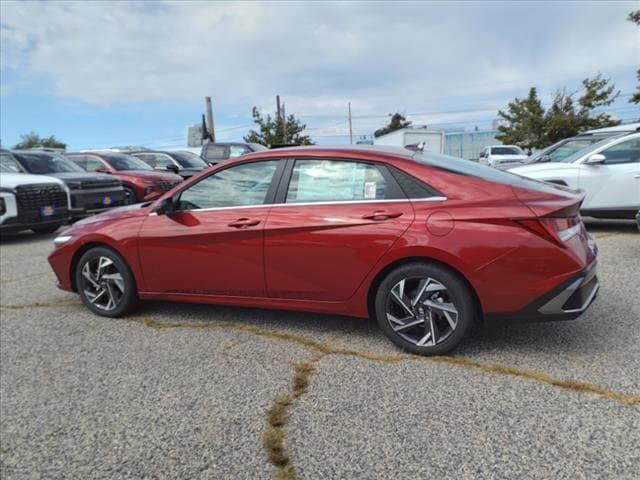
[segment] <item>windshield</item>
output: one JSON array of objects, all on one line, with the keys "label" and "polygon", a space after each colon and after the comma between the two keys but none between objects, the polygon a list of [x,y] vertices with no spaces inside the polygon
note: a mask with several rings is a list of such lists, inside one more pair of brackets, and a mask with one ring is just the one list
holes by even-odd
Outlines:
[{"label": "windshield", "polygon": [[119,153],[111,153],[107,154],[102,154],[103,158],[117,171],[140,170],[153,170],[153,168],[142,160],[132,156]]},{"label": "windshield", "polygon": [[523,155],[523,151],[518,147],[514,147],[506,146],[504,147],[492,147],[491,150],[491,154],[494,155]]},{"label": "windshield", "polygon": [[0,171],[8,173],[26,173],[26,171],[18,161],[14,159],[12,155],[6,152],[2,152],[0,155]]},{"label": "windshield", "polygon": [[28,172],[34,174],[51,174],[58,173],[81,172],[85,172],[83,169],[73,162],[63,156],[54,154],[25,154],[21,153],[16,155]]},{"label": "windshield", "polygon": [[195,154],[191,152],[185,151],[177,151],[173,152],[170,152],[170,154],[182,167],[187,168],[204,168],[208,166],[208,165],[202,158]]},{"label": "windshield", "polygon": [[613,138],[618,138],[616,137],[608,137],[598,142],[591,144],[591,145],[576,151],[572,154],[558,161],[566,163],[572,163],[602,147],[606,145],[611,142]]}]

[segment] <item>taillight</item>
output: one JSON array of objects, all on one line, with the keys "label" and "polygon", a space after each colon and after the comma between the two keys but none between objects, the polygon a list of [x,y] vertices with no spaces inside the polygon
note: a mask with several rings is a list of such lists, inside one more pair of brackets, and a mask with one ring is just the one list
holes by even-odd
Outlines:
[{"label": "taillight", "polygon": [[572,237],[579,233],[582,227],[580,216],[572,216],[570,217],[541,217],[534,219],[527,219],[517,220],[517,222],[529,230],[538,235],[561,246]]}]

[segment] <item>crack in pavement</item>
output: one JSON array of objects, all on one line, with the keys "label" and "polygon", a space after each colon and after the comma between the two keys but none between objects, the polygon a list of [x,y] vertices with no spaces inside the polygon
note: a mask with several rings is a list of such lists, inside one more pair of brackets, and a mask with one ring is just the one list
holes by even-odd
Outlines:
[{"label": "crack in pavement", "polygon": [[[306,392],[311,377],[315,372],[315,364],[327,355],[338,355],[356,357],[366,360],[393,363],[404,361],[417,361],[443,363],[463,368],[501,375],[517,377],[576,392],[590,393],[606,399],[633,406],[640,406],[640,395],[631,394],[607,389],[592,384],[556,378],[541,372],[526,370],[506,365],[481,362],[462,357],[442,356],[422,356],[404,353],[398,354],[380,354],[341,347],[328,343],[352,333],[352,329],[332,335],[326,341],[318,341],[306,336],[274,330],[269,330],[237,322],[168,322],[142,316],[132,316],[125,320],[148,328],[159,329],[180,328],[229,330],[242,332],[253,336],[276,339],[305,347],[315,353],[310,361],[293,364],[294,372],[290,392],[276,397],[267,413],[267,429],[263,435],[263,446],[270,462],[276,469],[276,480],[294,480],[298,478],[291,460],[285,449],[286,432],[285,425],[291,407],[298,398]],[[0,305],[0,309],[15,309],[80,305],[77,301],[62,300],[50,302],[39,302],[28,304]]]}]

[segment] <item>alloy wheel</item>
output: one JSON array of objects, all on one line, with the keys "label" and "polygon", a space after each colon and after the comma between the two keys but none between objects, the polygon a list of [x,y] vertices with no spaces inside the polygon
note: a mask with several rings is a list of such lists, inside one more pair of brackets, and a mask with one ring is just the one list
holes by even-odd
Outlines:
[{"label": "alloy wheel", "polygon": [[113,310],[118,307],[122,300],[125,292],[125,283],[122,275],[113,260],[105,256],[99,256],[86,262],[82,268],[81,272],[83,284],[82,290],[87,300],[98,309],[108,312]]},{"label": "alloy wheel", "polygon": [[430,277],[409,277],[401,280],[392,287],[388,295],[386,305],[386,316],[391,329],[400,337],[418,347],[433,347],[447,340],[456,329],[458,325],[459,313],[446,286],[440,282]]}]

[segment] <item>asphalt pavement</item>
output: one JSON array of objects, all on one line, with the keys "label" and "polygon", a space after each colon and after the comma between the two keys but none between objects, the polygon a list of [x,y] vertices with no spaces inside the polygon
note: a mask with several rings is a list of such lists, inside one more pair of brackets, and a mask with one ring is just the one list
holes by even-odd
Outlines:
[{"label": "asphalt pavement", "polygon": [[[429,478],[638,478],[640,458],[640,234],[630,222],[588,222],[599,248],[600,294],[587,313],[575,321],[547,323],[496,322],[485,325],[450,356],[432,360],[405,354],[384,338],[373,321],[334,316],[242,308],[149,302],[130,318],[112,320],[94,316],[81,305],[77,296],[58,290],[46,260],[53,236],[22,235],[0,241],[0,475],[3,479],[62,478],[221,478],[236,479],[283,478],[326,479]],[[275,422],[269,410],[283,398],[289,398],[282,423]],[[286,460],[274,463],[273,444],[264,440],[267,433],[285,454]],[[301,365],[306,367],[305,388],[295,390]]]}]

